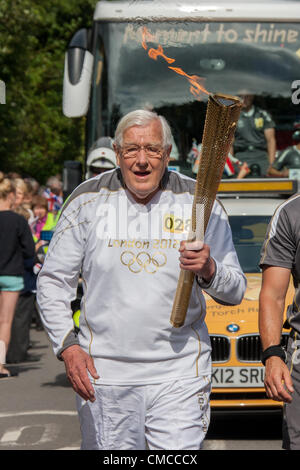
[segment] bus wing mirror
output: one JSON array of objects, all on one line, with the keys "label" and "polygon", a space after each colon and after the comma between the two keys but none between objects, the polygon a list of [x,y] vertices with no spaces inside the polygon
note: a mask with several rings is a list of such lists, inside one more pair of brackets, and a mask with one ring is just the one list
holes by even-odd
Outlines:
[{"label": "bus wing mirror", "polygon": [[88,30],[84,28],[76,32],[69,45],[65,57],[64,71],[63,94],[63,114],[68,117],[80,117],[86,115],[88,111],[94,58],[88,48]]}]

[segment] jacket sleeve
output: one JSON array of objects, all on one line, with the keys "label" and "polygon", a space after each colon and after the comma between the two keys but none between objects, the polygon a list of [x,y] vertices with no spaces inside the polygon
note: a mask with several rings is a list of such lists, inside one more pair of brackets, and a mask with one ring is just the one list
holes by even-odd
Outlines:
[{"label": "jacket sleeve", "polygon": [[246,279],[242,271],[233,243],[231,229],[228,220],[227,214],[220,203],[216,201],[208,224],[205,236],[205,243],[210,245],[211,255],[215,262],[215,275],[208,285],[198,280],[197,281],[201,288],[217,302],[226,305],[237,305],[242,301],[246,288]]},{"label": "jacket sleeve", "polygon": [[69,346],[75,344],[79,344],[72,317],[71,301],[76,298],[77,287],[84,253],[84,217],[80,200],[80,196],[70,203],[62,213],[58,222],[53,236],[51,240],[45,260],[37,280],[37,303],[42,320],[53,347],[54,353],[60,358],[61,352]]}]

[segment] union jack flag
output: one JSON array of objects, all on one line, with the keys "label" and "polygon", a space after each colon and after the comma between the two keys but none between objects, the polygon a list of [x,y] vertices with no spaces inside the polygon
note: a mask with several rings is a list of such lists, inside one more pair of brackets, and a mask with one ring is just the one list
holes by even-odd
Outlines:
[{"label": "union jack flag", "polygon": [[233,163],[229,156],[228,156],[226,160],[226,161],[224,168],[224,172],[228,175],[226,176],[231,176],[235,174],[235,170],[233,164]]}]

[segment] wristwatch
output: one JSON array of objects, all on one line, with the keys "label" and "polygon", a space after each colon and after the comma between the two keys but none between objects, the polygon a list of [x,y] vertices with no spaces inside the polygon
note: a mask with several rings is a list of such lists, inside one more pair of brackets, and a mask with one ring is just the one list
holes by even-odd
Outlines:
[{"label": "wristwatch", "polygon": [[279,345],[273,345],[267,348],[263,351],[261,356],[261,360],[264,366],[267,359],[272,356],[276,356],[282,359],[282,361],[286,363],[287,359],[287,355],[286,351],[281,344],[277,344]]}]

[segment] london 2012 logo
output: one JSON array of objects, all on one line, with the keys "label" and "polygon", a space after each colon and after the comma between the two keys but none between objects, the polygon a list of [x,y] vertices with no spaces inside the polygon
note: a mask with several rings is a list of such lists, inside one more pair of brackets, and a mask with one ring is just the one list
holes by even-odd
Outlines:
[{"label": "london 2012 logo", "polygon": [[166,255],[162,252],[158,251],[151,255],[147,251],[142,251],[135,255],[132,251],[123,251],[120,257],[122,264],[128,267],[131,272],[136,274],[144,271],[149,274],[153,274],[157,272],[159,268],[165,265],[167,261]]}]

